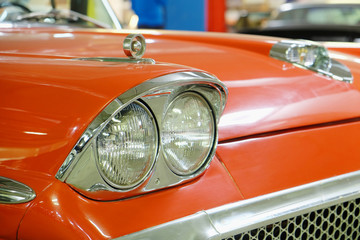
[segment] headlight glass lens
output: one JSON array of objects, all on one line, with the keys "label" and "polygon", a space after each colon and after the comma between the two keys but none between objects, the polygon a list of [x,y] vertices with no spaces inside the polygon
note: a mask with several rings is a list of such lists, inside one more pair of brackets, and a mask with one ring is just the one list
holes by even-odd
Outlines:
[{"label": "headlight glass lens", "polygon": [[188,92],[177,96],[170,105],[165,115],[162,126],[161,139],[164,157],[170,169],[175,173],[183,176],[192,174],[201,168],[206,161],[214,143],[215,133],[215,125],[213,115],[209,105],[201,95],[193,92]]},{"label": "headlight glass lens", "polygon": [[151,114],[144,105],[138,102],[134,102],[129,105],[116,114],[100,133],[97,138],[97,154],[98,152],[97,164],[103,178],[112,186],[121,189],[129,189],[134,187],[141,183],[147,176],[150,172],[154,163],[157,152],[157,132],[156,125]]}]

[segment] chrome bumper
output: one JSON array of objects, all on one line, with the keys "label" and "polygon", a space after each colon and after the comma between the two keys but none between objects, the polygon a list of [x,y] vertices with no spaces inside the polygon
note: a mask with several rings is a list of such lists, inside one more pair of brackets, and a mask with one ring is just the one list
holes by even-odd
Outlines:
[{"label": "chrome bumper", "polygon": [[124,240],[135,239],[139,240],[160,239],[188,239],[222,239],[227,238],[236,239],[232,236],[266,226],[273,226],[274,223],[289,219],[294,217],[355,199],[360,197],[360,171],[346,174],[289,189],[238,202],[199,212],[195,214],[122,237],[116,238],[116,240]]}]

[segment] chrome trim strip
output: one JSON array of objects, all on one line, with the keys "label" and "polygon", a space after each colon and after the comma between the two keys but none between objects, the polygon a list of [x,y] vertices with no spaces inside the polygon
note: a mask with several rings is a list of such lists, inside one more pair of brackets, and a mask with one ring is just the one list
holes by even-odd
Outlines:
[{"label": "chrome trim strip", "polygon": [[10,204],[25,203],[30,201],[34,199],[36,196],[35,192],[32,189],[26,185],[15,180],[0,176],[0,204]]},{"label": "chrome trim strip", "polygon": [[169,236],[173,239],[221,239],[262,226],[273,223],[319,209],[360,197],[360,171],[357,171],[304,185],[250,199],[237,202],[204,211],[179,219],[122,237],[116,238],[116,240],[144,239],[162,239]]},{"label": "chrome trim strip", "polygon": [[126,63],[143,64],[155,64],[155,60],[148,58],[139,59],[125,58],[117,58],[99,57],[94,57],[92,58],[74,58],[71,60],[89,61],[109,62],[122,63]]},{"label": "chrome trim strip", "polygon": [[[69,154],[59,169],[55,177],[64,182],[66,177],[71,170],[70,166],[72,166],[77,162],[78,158],[77,159],[78,154],[82,153],[87,145],[102,126],[106,125],[110,118],[116,114],[122,105],[122,103],[117,99],[116,99],[108,105],[96,118],[90,125],[83,134],[75,146]],[[108,120],[105,122],[101,121],[104,119]]]}]

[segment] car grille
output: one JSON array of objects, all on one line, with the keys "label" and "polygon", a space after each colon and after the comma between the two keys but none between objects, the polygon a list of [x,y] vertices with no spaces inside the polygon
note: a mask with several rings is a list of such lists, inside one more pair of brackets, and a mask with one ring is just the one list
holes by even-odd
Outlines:
[{"label": "car grille", "polygon": [[224,238],[223,240],[241,240],[260,239],[269,240],[278,239],[282,240],[301,239],[303,240],[308,239],[356,239],[360,238],[359,215],[360,217],[360,198],[353,200],[344,202],[326,208],[320,209],[301,215],[279,221],[273,224],[269,224],[265,226],[257,228],[244,232],[238,234],[228,238]]}]

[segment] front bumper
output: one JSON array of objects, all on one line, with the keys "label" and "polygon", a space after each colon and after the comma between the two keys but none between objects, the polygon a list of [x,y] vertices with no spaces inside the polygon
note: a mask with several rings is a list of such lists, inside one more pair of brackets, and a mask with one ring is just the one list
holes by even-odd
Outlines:
[{"label": "front bumper", "polygon": [[[259,235],[263,237],[271,236],[270,240],[282,234],[288,239],[290,233],[293,237],[312,236],[318,238],[324,234],[328,237],[347,234],[349,238],[357,234],[358,228],[350,228],[352,218],[359,218],[360,200],[354,200],[360,197],[360,171],[357,171],[293,188],[230,204],[204,211],[173,221],[118,238],[115,240],[128,240],[133,239],[142,240],[171,238],[172,239],[238,239],[247,234],[251,238],[258,239]],[[323,216],[319,217],[313,217],[313,212]],[[332,210],[332,216],[327,209]],[[280,224],[283,228],[275,227]],[[298,222],[299,217],[302,221]]]}]

